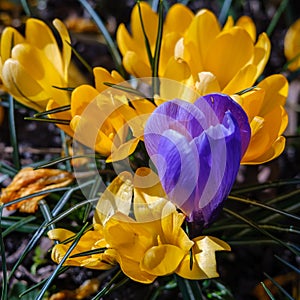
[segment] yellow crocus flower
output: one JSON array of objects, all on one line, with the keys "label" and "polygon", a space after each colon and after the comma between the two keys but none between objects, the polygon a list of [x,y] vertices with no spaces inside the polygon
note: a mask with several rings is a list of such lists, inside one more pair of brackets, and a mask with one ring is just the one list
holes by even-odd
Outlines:
[{"label": "yellow crocus flower", "polygon": [[300,68],[300,19],[297,19],[289,28],[285,36],[284,43],[284,52],[286,57],[288,61],[292,61],[291,62],[288,66],[288,70],[289,68],[292,72]]},{"label": "yellow crocus flower", "polygon": [[34,18],[30,18],[26,21],[25,30],[25,35],[23,36],[15,29],[11,27],[6,27],[1,36],[0,56],[0,76],[3,82],[4,88],[18,101],[26,106],[39,111],[45,110],[47,104],[50,99],[54,99],[61,106],[69,104],[69,97],[68,92],[55,88],[55,86],[61,88],[68,87],[68,69],[71,57],[70,37],[66,28],[60,20],[54,19],[53,24],[59,35],[62,45],[61,50],[52,31],[43,21]]},{"label": "yellow crocus flower", "polygon": [[251,128],[251,140],[246,152],[242,159],[242,164],[260,164],[271,160],[277,157],[283,152],[285,145],[285,139],[282,135],[288,124],[288,116],[283,106],[284,106],[288,93],[288,83],[285,77],[280,74],[276,74],[263,79],[253,90],[241,95],[242,96],[234,95],[233,97],[243,108],[247,114]]},{"label": "yellow crocus flower", "polygon": [[[174,205],[168,201],[157,176],[149,168],[139,168],[133,177],[129,172],[122,172],[116,179],[112,181],[99,200],[96,209],[94,219],[94,230],[86,233],[80,240],[71,255],[97,248],[106,247],[105,251],[92,257],[71,257],[66,260],[65,265],[84,266],[88,268],[106,269],[117,262],[124,274],[133,280],[143,283],[151,283],[159,276],[163,276],[175,273],[185,278],[192,279],[201,279],[217,277],[215,251],[230,250],[229,245],[217,238],[206,236],[199,236],[192,240],[187,235],[181,227],[186,217],[177,211]],[[69,245],[57,244],[52,251],[52,259],[58,263],[67,251]],[[49,237],[61,241],[69,237],[71,233],[63,229],[55,229],[48,232]],[[193,264],[190,268],[190,253],[192,253]],[[133,204],[133,212],[130,210]]]},{"label": "yellow crocus flower", "polygon": [[[132,11],[131,18],[131,34],[130,34],[123,23],[118,28],[116,37],[119,49],[123,56],[123,64],[127,72],[136,77],[148,77],[152,76],[151,66],[148,55],[143,31],[139,13],[138,5],[135,5]],[[181,4],[174,4],[168,11],[164,22],[162,43],[160,52],[159,71],[159,77],[163,74],[169,59],[174,53],[174,47],[176,43],[182,36],[186,29],[192,21],[193,15],[192,10]],[[158,29],[158,14],[153,11],[148,3],[140,1],[140,5],[143,25],[148,39],[152,57],[154,54],[156,44]]]},{"label": "yellow crocus flower", "polygon": [[252,86],[261,74],[268,60],[270,53],[270,42],[266,34],[262,33],[258,38],[256,43],[254,38],[255,30],[254,24],[250,18],[242,18],[234,25],[232,18],[230,17],[222,29],[215,15],[210,11],[206,9],[201,9],[195,16],[183,36],[177,43],[175,49],[175,57],[170,60],[163,76],[173,79],[173,74],[177,74],[175,79],[195,87],[198,93],[202,95],[214,92],[221,92],[227,94],[233,94]]}]

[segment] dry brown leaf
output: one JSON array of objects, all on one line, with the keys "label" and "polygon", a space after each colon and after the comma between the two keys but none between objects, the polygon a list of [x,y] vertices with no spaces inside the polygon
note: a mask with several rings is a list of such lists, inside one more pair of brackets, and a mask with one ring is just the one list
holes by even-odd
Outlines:
[{"label": "dry brown leaf", "polygon": [[[65,186],[71,183],[74,179],[72,174],[68,172],[57,169],[42,169],[34,170],[31,166],[23,169],[15,176],[10,184],[6,188],[2,189],[2,193],[0,197],[0,203],[8,203],[21,197],[27,196],[34,193],[51,189]],[[22,212],[33,213],[37,210],[39,201],[47,196],[46,194],[39,196],[30,198],[11,205],[6,208],[9,210],[13,210],[18,209]]]},{"label": "dry brown leaf", "polygon": [[100,284],[100,280],[95,278],[95,279],[88,280],[83,283],[80,287],[74,290],[64,290],[52,295],[49,300],[80,300],[88,297],[92,295],[98,291]]}]

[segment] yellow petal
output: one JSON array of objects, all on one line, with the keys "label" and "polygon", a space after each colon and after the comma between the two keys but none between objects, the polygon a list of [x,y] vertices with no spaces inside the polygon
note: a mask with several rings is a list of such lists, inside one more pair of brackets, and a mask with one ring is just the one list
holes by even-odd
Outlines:
[{"label": "yellow petal", "polygon": [[72,49],[70,43],[71,45],[71,40],[67,29],[63,22],[62,23],[59,19],[55,19],[53,22],[54,27],[55,27],[59,34],[62,42],[62,51],[61,55],[62,59],[62,67],[63,77],[66,82],[68,81],[68,69],[71,59]]},{"label": "yellow petal", "polygon": [[146,227],[144,223],[138,223],[128,217],[124,218],[124,214],[117,213],[106,222],[104,229],[104,235],[105,239],[111,248],[116,250],[121,258],[122,260],[124,257],[129,258],[133,261],[140,262],[141,258],[143,257],[145,252],[152,246],[154,242],[154,238],[148,228],[148,227],[152,225],[148,223]]},{"label": "yellow petal", "polygon": [[56,241],[62,242],[67,239],[74,236],[75,235],[74,232],[71,231],[66,229],[60,228],[54,228],[56,229],[49,230],[47,233],[48,237],[53,240],[58,240]]},{"label": "yellow petal", "polygon": [[202,8],[197,14],[193,19],[193,20],[186,32],[184,36],[184,54],[183,59],[188,62],[192,70],[194,77],[200,72],[204,70],[205,60],[208,55],[212,55],[212,53],[208,53],[211,46],[215,38],[220,32],[220,26],[214,14],[208,10]]},{"label": "yellow petal", "polygon": [[131,279],[138,282],[145,284],[149,284],[153,282],[156,278],[157,276],[151,274],[147,272],[141,270],[139,261],[131,260],[130,258],[124,257],[123,256],[117,258],[123,273]]},{"label": "yellow petal", "polygon": [[123,58],[123,64],[127,72],[135,76],[136,77],[150,77],[152,74],[150,66],[150,65],[144,62],[147,60],[142,60],[142,58],[135,52],[131,51],[127,51]]},{"label": "yellow petal", "polygon": [[71,98],[71,114],[73,117],[77,115],[81,115],[85,109],[99,94],[99,93],[96,89],[89,85],[82,85],[73,90]]},{"label": "yellow petal", "polygon": [[117,84],[123,81],[125,81],[117,71],[114,71],[113,75],[108,72],[105,68],[99,67],[97,67],[93,69],[93,73],[95,78],[95,86],[98,92],[102,92],[104,90],[108,88],[108,86],[102,83],[106,82],[114,84]]},{"label": "yellow petal", "polygon": [[276,106],[283,105],[285,104],[288,93],[288,89],[289,87],[287,79],[282,75],[280,74],[275,74],[267,77],[258,84],[258,87],[264,90],[265,94],[264,101],[260,110],[260,115],[263,116],[274,109]]},{"label": "yellow petal", "polygon": [[132,199],[133,186],[132,185],[132,177],[130,173],[126,172],[123,172],[113,180],[109,185],[101,196],[97,204],[94,218],[94,222],[100,224],[105,224],[109,218],[113,215],[118,212],[122,212],[123,214],[128,215],[130,211]]},{"label": "yellow petal", "polygon": [[166,33],[171,32],[175,32],[179,34],[179,35],[183,35],[192,21],[194,16],[193,12],[185,5],[178,3],[176,3],[170,7],[166,16],[164,24],[164,29]]},{"label": "yellow petal", "polygon": [[248,16],[242,16],[237,20],[236,25],[237,26],[244,28],[249,34],[250,35],[253,42],[257,41],[256,40],[256,27],[252,19]]},{"label": "yellow petal", "polygon": [[253,43],[250,37],[247,32],[243,29],[238,27],[234,27],[229,30],[222,33],[211,43],[205,57],[204,64],[205,69],[213,73],[218,79],[221,88],[224,88],[230,81],[248,62],[252,56],[254,52],[254,48]]},{"label": "yellow petal", "polygon": [[11,57],[11,52],[13,47],[18,44],[23,43],[25,40],[23,36],[15,29],[11,27],[6,27],[3,31],[1,37],[1,45],[0,52],[2,63],[4,63],[7,59]]},{"label": "yellow petal", "polygon": [[219,92],[221,91],[220,86],[216,77],[210,72],[200,72],[198,75],[199,79],[200,80],[196,82],[195,85],[197,91],[200,95],[204,95],[215,92]]},{"label": "yellow petal", "polygon": [[221,92],[228,94],[232,94],[240,92],[247,88],[252,87],[256,79],[257,69],[256,65],[250,64],[248,65],[247,65],[237,72],[234,76],[224,88]]},{"label": "yellow petal", "polygon": [[[26,106],[36,110],[41,111],[45,110],[46,105],[50,98],[50,95],[46,93],[42,87],[37,83],[35,79],[30,76],[25,68],[17,61],[12,59],[8,59],[3,66],[2,73],[2,79],[3,83],[6,88],[18,101]],[[26,78],[26,80],[23,79]]]},{"label": "yellow petal", "polygon": [[[52,87],[54,86],[61,87],[65,87],[66,83],[62,77],[61,73],[58,73],[52,61],[49,61],[42,51],[38,49],[27,44],[19,44],[14,47],[12,53],[12,58],[18,61],[20,65],[25,68],[27,73],[38,82],[45,91],[61,105],[65,105],[69,104],[69,99],[68,92]],[[26,94],[27,90],[22,90],[23,93]],[[36,66],[32,69],[32,65]]]},{"label": "yellow petal", "polygon": [[261,75],[269,59],[271,50],[271,43],[266,33],[262,33],[258,38],[258,40],[254,48],[254,56],[252,62],[254,64],[257,66],[257,70],[256,79]]},{"label": "yellow petal", "polygon": [[185,251],[173,245],[167,244],[152,247],[147,251],[141,261],[141,270],[145,271],[150,274],[158,276],[162,276],[170,274],[175,271],[182,260],[186,253]]},{"label": "yellow petal", "polygon": [[[27,42],[33,46],[43,51],[47,59],[51,61],[58,71],[63,71],[63,64],[62,59],[58,45],[54,36],[52,32],[48,26],[43,21],[33,18],[29,18],[26,22],[25,34]],[[61,76],[64,74],[60,74]]]},{"label": "yellow petal", "polygon": [[106,159],[106,162],[114,162],[128,158],[135,150],[140,140],[139,138],[134,138],[122,144],[118,147],[113,147],[111,155]]},{"label": "yellow petal", "polygon": [[[189,267],[188,255],[175,273],[185,278],[190,279],[201,279],[217,277],[219,276],[216,269],[216,260],[215,251],[229,251],[231,250],[229,245],[223,241],[214,237],[206,236],[201,236],[194,239],[195,244],[192,250],[193,252],[193,267],[190,271]],[[195,263],[198,266],[194,266]]]},{"label": "yellow petal", "polygon": [[[154,49],[156,42],[157,35],[158,29],[158,15],[153,11],[151,7],[147,2],[141,1],[140,4],[142,19],[147,37],[151,46],[152,54]],[[138,5],[135,5],[132,11],[131,18],[131,25],[132,35],[136,40],[144,43],[144,35],[141,24],[141,19],[139,14]],[[144,44],[140,45],[138,47],[145,48]]]}]

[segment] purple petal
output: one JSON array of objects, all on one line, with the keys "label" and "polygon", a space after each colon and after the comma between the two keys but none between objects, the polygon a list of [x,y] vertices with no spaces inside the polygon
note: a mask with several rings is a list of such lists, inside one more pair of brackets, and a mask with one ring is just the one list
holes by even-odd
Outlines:
[{"label": "purple petal", "polygon": [[[202,97],[198,99],[194,104],[203,112],[207,119],[207,122],[213,125],[215,124],[216,118],[221,122],[222,122],[224,115],[226,111],[230,111],[237,122],[240,130],[241,139],[242,147],[242,157],[247,149],[251,136],[251,131],[247,116],[242,107],[231,98],[227,95],[218,93],[209,94]],[[211,113],[211,109],[213,110],[214,114]],[[209,106],[206,105],[207,102]]]},{"label": "purple petal", "polygon": [[189,142],[183,135],[173,130],[166,130],[159,140],[157,155],[150,156],[156,167],[163,187],[173,203],[180,207],[191,195],[191,194],[197,185],[199,170],[199,158],[197,149],[193,141]]},{"label": "purple petal", "polygon": [[144,133],[147,150],[150,156],[158,152],[157,147],[159,143],[160,138],[164,133],[167,129],[173,129],[181,134],[186,137],[188,141],[192,140],[195,137],[200,135],[204,128],[208,127],[207,126],[206,120],[202,112],[196,107],[192,104],[185,101],[179,100],[173,100],[162,104],[157,108],[155,110],[150,117],[146,125]]},{"label": "purple petal", "polygon": [[[241,158],[241,145],[239,128],[229,112],[227,112],[224,118],[222,125],[218,125],[205,132],[205,138],[194,139],[198,147],[200,160],[200,170],[197,191],[194,195],[194,199],[188,199],[194,202],[194,207],[189,219],[206,226],[214,220],[223,206],[225,200],[234,184],[239,167]],[[203,174],[206,180],[203,180]],[[205,168],[201,168],[202,164]]]}]

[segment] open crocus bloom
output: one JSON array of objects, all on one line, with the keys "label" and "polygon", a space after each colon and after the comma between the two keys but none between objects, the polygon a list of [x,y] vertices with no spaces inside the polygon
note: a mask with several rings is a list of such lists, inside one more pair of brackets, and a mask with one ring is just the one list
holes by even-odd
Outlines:
[{"label": "open crocus bloom", "polygon": [[200,98],[193,104],[180,100],[174,100],[161,104],[152,114],[146,124],[144,138],[147,151],[156,167],[163,187],[170,199],[174,203],[188,216],[190,221],[198,222],[205,226],[212,222],[217,215],[235,180],[239,167],[241,159],[247,149],[251,134],[247,116],[241,107],[227,95],[219,94],[210,94]]},{"label": "open crocus bloom", "polygon": [[61,50],[56,39],[50,28],[43,22],[37,19],[31,18],[26,21],[25,36],[22,36],[18,31],[11,27],[8,27],[3,31],[1,39],[1,46],[0,73],[5,89],[21,103],[38,111],[44,111],[47,104],[50,99],[54,99],[61,106],[69,104],[70,100],[67,92],[54,87],[68,87],[68,69],[71,57],[70,37],[66,28],[60,20],[54,19],[53,24],[57,31],[61,40],[62,46]]},{"label": "open crocus bloom", "polygon": [[[118,46],[123,56],[123,64],[127,72],[137,77],[148,77],[152,76],[151,66],[148,55],[141,21],[138,6],[136,4],[132,11],[131,18],[131,35],[127,30],[124,24],[120,25],[117,31],[117,40]],[[162,42],[160,53],[159,74],[161,77],[169,60],[174,54],[174,47],[176,43],[182,36],[185,31],[192,21],[193,15],[192,11],[182,4],[175,4],[169,9],[164,22]],[[152,57],[153,57],[157,40],[158,28],[158,15],[152,10],[150,5],[146,2],[140,2],[142,20],[146,34],[148,39]]]},{"label": "open crocus bloom", "polygon": [[265,33],[260,35],[256,43],[253,39],[255,31],[250,18],[242,19],[234,26],[232,19],[230,17],[222,30],[215,15],[208,10],[204,9],[198,12],[180,40],[176,44],[174,59],[169,61],[163,76],[171,79],[175,79],[184,82],[195,87],[200,94],[203,95],[214,92],[221,92],[227,94],[233,94],[252,86],[264,69],[270,54],[270,41]]},{"label": "open crocus bloom", "polygon": [[288,92],[288,83],[285,77],[280,74],[267,77],[263,80],[252,90],[239,96],[237,95],[232,96],[243,108],[248,117],[251,128],[251,139],[247,150],[242,159],[242,164],[260,164],[271,160],[277,157],[283,152],[285,145],[285,139],[282,135],[287,126],[288,120],[288,116],[283,106],[285,103]]},{"label": "open crocus bloom", "polygon": [[288,68],[292,71],[294,71],[300,68],[300,41],[299,43],[300,37],[300,19],[298,19],[291,25],[287,32],[285,36],[284,43],[284,52],[286,57],[288,61],[292,61],[291,62],[288,66]]},{"label": "open crocus bloom", "polygon": [[[177,211],[174,205],[168,201],[156,175],[148,168],[139,168],[134,176],[127,172],[121,173],[108,187],[101,197],[96,207],[94,222],[94,230],[85,233],[71,255],[97,248],[107,247],[105,252],[89,257],[71,257],[67,259],[65,265],[83,266],[91,268],[105,269],[118,262],[123,272],[130,278],[141,283],[151,283],[158,277],[175,273],[185,278],[192,279],[204,279],[218,276],[216,269],[215,251],[230,250],[229,246],[224,242],[216,238],[207,236],[199,236],[191,241],[182,228],[185,216]],[[60,261],[68,249],[68,245],[58,244],[52,249],[52,257],[56,262]],[[71,233],[63,229],[54,229],[49,232],[49,238],[63,240],[70,237]],[[190,267],[191,256],[192,255],[193,266]],[[133,211],[130,210],[133,204]]]},{"label": "open crocus bloom", "polygon": [[[143,135],[144,125],[148,117],[155,108],[155,104],[146,99],[137,96],[133,93],[127,92],[121,88],[132,88],[129,82],[125,82],[121,75],[116,71],[109,72],[100,66],[93,69],[95,81],[95,87],[85,84],[74,89],[71,96],[71,110],[49,115],[54,118],[70,120],[70,125],[57,125],[75,139],[106,157],[108,162],[120,160],[126,158],[134,152],[140,140],[143,140]],[[48,103],[47,109],[50,110],[60,106],[53,100]],[[117,86],[110,88],[103,83],[107,83]]]}]

